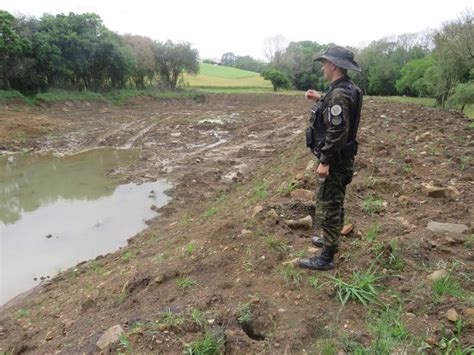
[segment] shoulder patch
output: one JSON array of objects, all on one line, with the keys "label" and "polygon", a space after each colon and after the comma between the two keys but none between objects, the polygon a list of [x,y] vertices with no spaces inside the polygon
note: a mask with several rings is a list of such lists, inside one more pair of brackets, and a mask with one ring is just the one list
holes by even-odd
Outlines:
[{"label": "shoulder patch", "polygon": [[341,106],[336,104],[331,107],[331,111],[330,111],[332,116],[339,116],[342,112],[342,108]]}]

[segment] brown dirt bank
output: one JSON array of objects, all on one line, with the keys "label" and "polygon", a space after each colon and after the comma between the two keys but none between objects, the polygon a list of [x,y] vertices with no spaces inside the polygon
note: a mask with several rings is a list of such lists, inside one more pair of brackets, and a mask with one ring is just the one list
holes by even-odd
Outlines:
[{"label": "brown dirt bank", "polygon": [[[312,158],[304,146],[304,134],[309,104],[299,97],[245,94],[208,96],[205,101],[139,101],[120,107],[103,104],[71,103],[42,108],[5,108],[0,114],[2,149],[11,150],[29,149],[67,154],[98,146],[135,147],[142,150],[142,159],[124,171],[113,171],[128,180],[143,181],[165,176],[175,182],[172,201],[145,231],[130,239],[128,247],[64,271],[32,295],[0,310],[0,351],[15,353],[98,353],[97,342],[106,329],[119,324],[126,332],[121,341],[110,346],[106,351],[142,353],[181,353],[194,341],[204,338],[206,332],[226,340],[222,348],[227,353],[319,353],[328,349],[350,353],[359,346],[376,352],[379,340],[392,341],[390,352],[444,352],[446,339],[463,348],[474,342],[473,299],[473,197],[472,132],[467,119],[458,113],[413,105],[367,100],[363,111],[355,178],[347,193],[347,220],[355,225],[353,236],[343,239],[335,273],[315,273],[282,266],[284,262],[308,254],[310,232],[287,228],[285,219],[305,217],[311,210],[311,202],[293,199],[289,192],[295,187],[314,190],[315,180],[306,166]],[[375,320],[388,312],[372,304],[367,307],[351,299],[343,309],[336,298],[337,290],[325,275],[333,275],[348,281],[354,272],[367,270],[372,263],[382,278],[376,281],[379,301],[387,305],[396,324],[403,325],[405,332],[383,339]],[[437,269],[449,270],[459,292],[435,293],[425,277]],[[437,186],[451,186],[460,193],[452,199],[427,197],[421,184],[431,182]],[[426,228],[430,220],[468,225],[467,233],[437,233]],[[463,323],[450,321],[445,315],[453,308]]]}]

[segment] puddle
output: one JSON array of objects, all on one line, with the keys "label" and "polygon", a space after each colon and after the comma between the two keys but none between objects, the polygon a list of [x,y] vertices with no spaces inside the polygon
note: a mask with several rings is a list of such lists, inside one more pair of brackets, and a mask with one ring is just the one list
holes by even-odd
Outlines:
[{"label": "puddle", "polygon": [[42,277],[54,277],[60,270],[64,270],[78,263],[115,250],[127,244],[126,240],[146,227],[145,221],[158,215],[150,209],[152,203],[158,207],[165,205],[169,199],[163,192],[171,187],[165,180],[151,183],[119,185],[118,179],[105,175],[110,171],[128,166],[140,157],[138,152],[129,150],[117,150],[105,148],[88,151],[71,156],[61,158],[49,156],[27,155],[0,157],[0,305],[16,295],[29,289],[39,283]]},{"label": "puddle", "polygon": [[236,112],[233,113],[214,116],[211,118],[205,118],[198,121],[198,124],[212,124],[223,125],[226,123],[230,122],[234,122],[240,118],[240,114]]}]

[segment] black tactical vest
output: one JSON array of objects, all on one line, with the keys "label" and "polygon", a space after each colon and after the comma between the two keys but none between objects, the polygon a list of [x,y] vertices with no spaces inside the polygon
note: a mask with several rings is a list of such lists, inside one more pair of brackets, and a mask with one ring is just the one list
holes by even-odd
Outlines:
[{"label": "black tactical vest", "polygon": [[321,154],[321,148],[325,145],[326,131],[326,126],[323,120],[323,112],[327,107],[326,99],[333,90],[337,88],[342,88],[348,93],[353,100],[350,106],[350,114],[349,131],[347,141],[341,152],[341,159],[352,159],[357,153],[357,143],[356,138],[359,124],[362,105],[362,90],[348,78],[345,77],[338,80],[332,85],[322,100],[318,101],[312,108],[310,120],[310,125],[306,132],[307,145],[315,155],[319,158]]}]

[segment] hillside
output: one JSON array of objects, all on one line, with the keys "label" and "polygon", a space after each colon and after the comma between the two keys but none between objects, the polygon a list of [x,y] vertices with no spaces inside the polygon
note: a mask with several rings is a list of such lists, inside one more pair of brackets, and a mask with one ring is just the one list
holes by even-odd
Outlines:
[{"label": "hillside", "polygon": [[200,63],[200,72],[197,76],[189,75],[185,75],[184,77],[189,83],[191,87],[233,87],[262,88],[271,90],[271,86],[270,82],[264,80],[259,73],[243,70],[236,68],[213,65],[212,64]]}]

